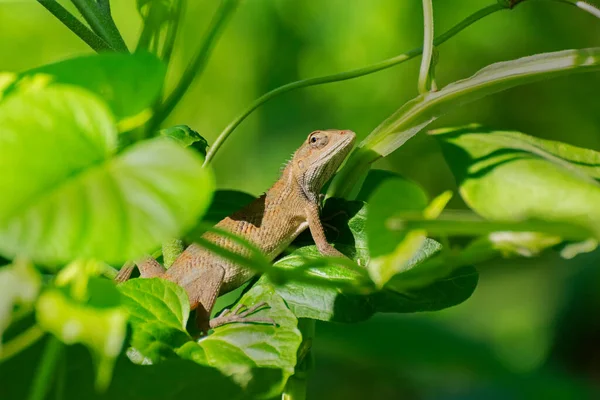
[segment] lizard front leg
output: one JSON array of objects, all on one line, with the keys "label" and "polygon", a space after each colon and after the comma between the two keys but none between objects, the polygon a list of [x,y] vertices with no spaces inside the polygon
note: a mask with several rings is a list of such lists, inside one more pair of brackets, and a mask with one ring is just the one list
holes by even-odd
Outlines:
[{"label": "lizard front leg", "polygon": [[314,241],[320,253],[326,256],[341,257],[347,258],[345,255],[333,247],[327,240],[319,215],[319,206],[315,204],[309,204],[306,208],[306,216],[310,231]]}]

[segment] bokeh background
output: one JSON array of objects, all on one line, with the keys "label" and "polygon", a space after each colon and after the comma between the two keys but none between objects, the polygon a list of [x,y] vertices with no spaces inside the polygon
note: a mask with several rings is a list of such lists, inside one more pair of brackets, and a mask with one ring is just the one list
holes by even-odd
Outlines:
[{"label": "bokeh background", "polygon": [[[434,399],[600,398],[600,251],[566,261],[551,253],[535,259],[499,260],[479,266],[480,283],[473,296],[461,305],[440,312],[409,315],[379,315],[369,321],[356,325],[318,324],[315,345],[315,368],[310,379],[308,399]],[[422,35],[421,1],[411,0],[246,0],[235,14],[215,50],[205,73],[193,86],[166,124],[187,124],[212,142],[221,130],[256,97],[280,85],[300,79],[339,72],[376,62],[420,46]],[[311,130],[327,128],[353,129],[361,139],[404,102],[417,95],[418,58],[396,67],[354,80],[303,89],[277,98],[259,109],[237,129],[213,162],[219,186],[259,194],[276,179],[281,166]],[[600,21],[572,7],[556,3],[531,1],[483,20],[441,46],[437,74],[439,86],[467,76],[491,63],[547,51],[600,45]],[[600,150],[600,75],[596,73],[567,77],[520,87],[471,104],[440,119],[433,127],[479,123]],[[0,71],[18,71],[92,51],[33,0],[0,0]],[[422,184],[432,196],[457,187],[435,141],[422,133],[375,166],[394,170]],[[218,3],[213,0],[190,0],[170,73],[171,87],[194,51]],[[494,0],[434,0],[437,34]],[[112,1],[116,21],[131,48],[141,28],[134,0]],[[465,208],[458,195],[452,201],[451,208]]]}]

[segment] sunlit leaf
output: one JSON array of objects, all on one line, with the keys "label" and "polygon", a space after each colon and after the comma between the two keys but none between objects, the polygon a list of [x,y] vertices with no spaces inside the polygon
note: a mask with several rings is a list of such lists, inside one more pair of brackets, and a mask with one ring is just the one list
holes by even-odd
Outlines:
[{"label": "sunlit leaf", "polygon": [[137,144],[121,154],[115,155],[116,132],[106,108],[94,97],[79,89],[54,86],[12,95],[0,105],[0,169],[6,172],[0,177],[0,189],[11,194],[0,199],[0,252],[9,257],[19,254],[44,263],[63,263],[76,258],[96,258],[116,263],[135,258],[158,247],[163,240],[177,236],[193,224],[209,204],[213,185],[211,171],[202,167],[202,160],[193,152],[163,138]]},{"label": "sunlit leaf", "polygon": [[477,126],[434,131],[434,137],[440,141],[444,155],[457,180],[463,200],[477,213],[490,220],[513,221],[532,219],[578,224],[600,235],[600,184],[597,180],[600,176],[600,153],[557,142],[538,139],[516,132],[493,131]]}]

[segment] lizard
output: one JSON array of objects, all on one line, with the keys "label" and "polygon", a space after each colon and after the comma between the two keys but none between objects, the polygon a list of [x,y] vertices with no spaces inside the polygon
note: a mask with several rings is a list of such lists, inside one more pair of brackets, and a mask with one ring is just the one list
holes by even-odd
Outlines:
[{"label": "lizard", "polygon": [[[327,241],[320,218],[321,189],[337,170],[352,148],[356,135],[351,130],[319,130],[311,133],[286,165],[279,179],[261,196],[246,206],[220,221],[215,227],[242,237],[252,243],[271,261],[284,251],[299,234],[308,228],[319,252],[325,256],[346,257]],[[184,288],[188,294],[191,310],[196,309],[196,324],[203,333],[222,325],[234,322],[270,322],[264,319],[248,317],[266,303],[258,304],[242,312],[238,312],[242,306],[238,306],[231,311],[227,310],[217,317],[209,319],[217,297],[241,286],[255,275],[253,271],[212,253],[197,243],[192,243],[178,256],[172,266],[166,270],[149,254],[136,262],[142,278],[159,277],[173,282]],[[202,239],[242,255],[246,250],[239,244],[217,233],[209,231],[202,235]],[[133,269],[133,263],[122,268],[115,280],[121,283],[129,278]]]}]

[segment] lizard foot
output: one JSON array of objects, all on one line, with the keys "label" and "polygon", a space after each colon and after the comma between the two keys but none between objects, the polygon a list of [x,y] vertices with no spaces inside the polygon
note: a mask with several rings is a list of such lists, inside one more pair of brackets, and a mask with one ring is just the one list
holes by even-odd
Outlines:
[{"label": "lizard foot", "polygon": [[268,309],[268,304],[266,302],[262,302],[251,307],[251,308],[241,311],[244,305],[240,304],[236,305],[232,310],[226,309],[218,316],[210,320],[209,324],[211,329],[227,324],[234,323],[252,323],[269,324],[275,326],[277,325],[271,318],[249,317],[254,313],[262,309],[266,306]]}]

